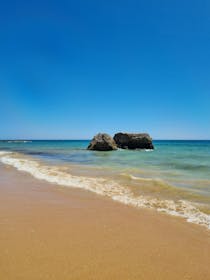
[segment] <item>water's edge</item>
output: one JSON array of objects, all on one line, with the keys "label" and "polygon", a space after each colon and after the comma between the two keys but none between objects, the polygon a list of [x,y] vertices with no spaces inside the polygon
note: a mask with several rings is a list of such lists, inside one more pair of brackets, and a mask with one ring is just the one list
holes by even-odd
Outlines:
[{"label": "water's edge", "polygon": [[0,151],[0,162],[6,165],[12,166],[18,170],[28,173],[37,179],[64,186],[74,188],[78,188],[90,191],[100,195],[108,197],[115,201],[116,201],[139,208],[145,208],[156,209],[157,211],[166,213],[170,215],[177,216],[184,218],[189,222],[204,226],[210,230],[210,215],[206,214],[201,211],[192,203],[186,200],[179,200],[177,201],[157,198],[153,198],[143,195],[135,195],[128,187],[121,185],[117,182],[108,178],[99,177],[77,176],[73,175],[68,172],[66,172],[57,166],[51,165],[47,165],[34,159],[25,157],[19,153],[4,151]]}]

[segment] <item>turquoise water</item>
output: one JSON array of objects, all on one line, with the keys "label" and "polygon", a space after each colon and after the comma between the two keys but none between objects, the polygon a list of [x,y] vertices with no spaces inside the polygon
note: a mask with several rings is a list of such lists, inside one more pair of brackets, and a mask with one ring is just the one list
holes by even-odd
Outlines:
[{"label": "turquoise water", "polygon": [[[60,170],[65,171],[62,176],[70,174],[79,178],[89,178],[103,178],[111,180],[132,191],[132,194],[136,197],[143,195],[151,198],[178,201],[185,200],[196,204],[198,208],[208,214],[210,210],[210,141],[154,141],[155,148],[153,151],[139,150],[121,150],[105,152],[88,151],[86,148],[89,142],[88,140],[73,141],[40,141],[18,142],[0,142],[0,151],[11,152],[13,157],[31,160],[38,162],[40,166],[48,166],[55,167]],[[98,184],[96,193],[100,192],[100,187]],[[85,184],[83,188],[88,188]]]},{"label": "turquoise water", "polygon": [[[44,161],[51,161],[51,163],[59,163],[80,164],[90,166],[113,167],[111,168],[124,170],[131,169],[134,171],[135,175],[142,174],[142,171],[148,172],[148,176],[156,176],[170,181],[171,180],[179,181],[185,185],[184,181],[189,180],[194,186],[197,181],[210,180],[210,141],[154,141],[155,149],[154,151],[145,151],[121,150],[109,152],[98,152],[85,150],[89,142],[88,140],[72,140],[68,141],[47,141],[17,142],[0,142],[0,150],[14,151],[30,155],[30,156],[39,158]],[[206,193],[210,195],[210,181],[209,183],[209,188],[205,188]]]}]

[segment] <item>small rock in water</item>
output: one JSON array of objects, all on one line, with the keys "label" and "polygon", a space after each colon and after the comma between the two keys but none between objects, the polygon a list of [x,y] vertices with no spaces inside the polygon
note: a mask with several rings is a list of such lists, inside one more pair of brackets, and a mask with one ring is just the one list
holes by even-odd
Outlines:
[{"label": "small rock in water", "polygon": [[105,133],[98,133],[98,134],[94,136],[94,137],[90,143],[87,149],[90,150],[102,151],[106,151],[117,150],[117,146],[115,142],[111,136]]},{"label": "small rock in water", "polygon": [[152,139],[149,134],[145,133],[136,133],[138,134],[130,133],[120,133],[122,132],[115,134],[114,139],[118,147],[124,149],[154,149],[153,142],[152,144]]}]

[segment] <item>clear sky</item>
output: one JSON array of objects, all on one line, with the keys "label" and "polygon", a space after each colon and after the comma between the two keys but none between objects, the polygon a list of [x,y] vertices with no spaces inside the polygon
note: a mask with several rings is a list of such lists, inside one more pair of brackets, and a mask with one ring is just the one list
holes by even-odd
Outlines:
[{"label": "clear sky", "polygon": [[98,132],[107,132],[111,134],[118,131],[149,132],[154,139],[210,139],[210,0],[150,0],[146,1],[122,0],[65,0],[31,0],[0,1],[0,138],[67,139],[88,139]]}]

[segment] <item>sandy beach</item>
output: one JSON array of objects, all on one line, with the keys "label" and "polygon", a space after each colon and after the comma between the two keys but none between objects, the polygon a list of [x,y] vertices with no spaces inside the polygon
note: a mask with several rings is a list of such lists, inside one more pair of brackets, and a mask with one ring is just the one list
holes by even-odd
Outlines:
[{"label": "sandy beach", "polygon": [[188,223],[182,219],[169,216],[150,210],[135,209],[85,191],[60,187],[33,178],[28,174],[16,171],[13,167],[0,166],[0,279],[9,280],[86,279],[200,279],[210,279],[210,236],[209,231],[202,227]]}]

